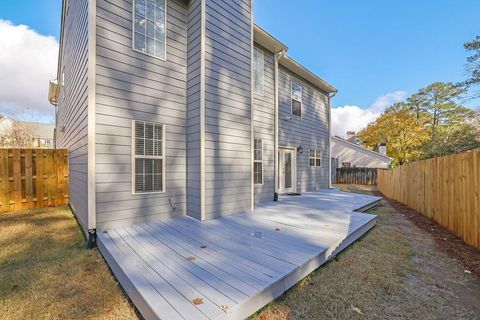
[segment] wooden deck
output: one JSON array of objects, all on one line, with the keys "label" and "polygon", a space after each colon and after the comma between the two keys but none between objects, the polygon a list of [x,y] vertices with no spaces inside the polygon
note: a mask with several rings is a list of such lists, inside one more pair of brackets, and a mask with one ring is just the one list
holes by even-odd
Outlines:
[{"label": "wooden deck", "polygon": [[333,257],[375,225],[376,216],[353,211],[363,210],[377,203],[379,198],[330,190],[283,198],[278,202],[260,207],[251,213],[245,213],[202,222],[186,217],[166,218],[160,221],[100,231],[98,235],[98,243],[100,250],[119,281],[142,315],[147,319],[244,319],[283,293],[308,274]]}]

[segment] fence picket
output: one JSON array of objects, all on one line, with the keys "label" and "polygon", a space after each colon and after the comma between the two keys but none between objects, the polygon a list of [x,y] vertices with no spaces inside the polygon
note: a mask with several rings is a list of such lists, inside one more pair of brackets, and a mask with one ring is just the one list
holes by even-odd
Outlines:
[{"label": "fence picket", "polygon": [[37,207],[56,206],[68,204],[68,154],[66,150],[18,149],[0,149],[0,212],[19,210]]},{"label": "fence picket", "polygon": [[379,170],[377,182],[378,190],[385,196],[401,202],[437,222],[458,235],[468,244],[480,248],[480,150],[415,162],[390,170]]}]

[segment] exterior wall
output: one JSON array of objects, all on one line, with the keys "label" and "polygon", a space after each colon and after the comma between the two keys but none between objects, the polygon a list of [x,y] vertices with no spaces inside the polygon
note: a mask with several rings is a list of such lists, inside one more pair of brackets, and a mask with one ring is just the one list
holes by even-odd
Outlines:
[{"label": "exterior wall", "polygon": [[[329,114],[328,97],[326,93],[317,88],[305,81],[297,77],[285,68],[280,65],[279,84],[279,147],[290,147],[295,148],[301,145],[304,150],[302,154],[297,152],[297,192],[313,191],[329,187],[329,177],[330,171],[329,164],[330,150],[328,125],[329,127]],[[291,114],[291,80],[303,86],[302,107],[302,118],[298,117]],[[309,149],[322,149],[322,167],[309,167]],[[291,120],[285,120],[286,117],[291,117]]]},{"label": "exterior wall", "polygon": [[64,85],[60,88],[56,116],[56,125],[57,129],[56,140],[56,148],[67,148],[69,152],[69,202],[84,232],[89,229],[88,211],[88,102],[88,1],[69,1],[68,13],[64,21],[64,32],[62,36],[62,56],[59,72],[60,76],[64,73]]},{"label": "exterior wall", "polygon": [[206,192],[205,196],[206,218],[210,218],[245,211],[251,211],[251,173],[252,163],[251,140],[251,46],[252,42],[251,7],[250,1],[246,0],[233,1],[213,0],[206,0],[205,53],[205,186]]},{"label": "exterior wall", "polygon": [[[163,215],[172,214],[185,214],[186,210],[186,83],[187,37],[186,24],[187,8],[183,1],[167,0],[167,55],[165,61],[132,50],[132,1],[117,1],[97,0],[96,99],[96,207],[98,228],[154,220]],[[132,195],[132,120],[141,120],[161,123],[166,126],[166,185],[163,193]],[[169,199],[176,205],[176,211],[170,206]]]},{"label": "exterior wall", "polygon": [[186,126],[187,140],[186,144],[187,164],[187,214],[201,220],[201,165],[200,160],[201,132],[200,118],[201,93],[202,61],[201,63],[202,56],[201,52],[202,48],[202,0],[193,0],[189,2],[187,17],[187,95]]},{"label": "exterior wall", "polygon": [[275,115],[274,110],[275,106],[274,71],[274,54],[265,49],[255,46],[262,50],[264,55],[264,91],[263,95],[254,94],[254,122],[254,135],[255,139],[263,139],[263,185],[255,185],[255,204],[258,204],[273,201],[274,193],[274,163],[275,159],[274,154],[274,131]]},{"label": "exterior wall", "polygon": [[338,167],[342,167],[342,162],[350,162],[352,166],[360,167],[377,168],[388,168],[391,160],[381,155],[371,151],[358,146],[354,146],[347,142],[344,142],[336,138],[332,138],[331,155],[332,158],[338,158]]}]

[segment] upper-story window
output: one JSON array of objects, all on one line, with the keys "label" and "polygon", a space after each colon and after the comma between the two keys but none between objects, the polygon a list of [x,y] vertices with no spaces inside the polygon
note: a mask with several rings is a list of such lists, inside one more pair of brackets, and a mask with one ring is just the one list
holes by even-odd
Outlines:
[{"label": "upper-story window", "polygon": [[253,63],[254,71],[254,93],[259,95],[263,95],[264,93],[264,55],[263,51],[257,48],[254,48],[254,59]]},{"label": "upper-story window", "polygon": [[302,101],[303,87],[300,85],[292,81],[291,86],[291,111],[292,115],[295,115],[301,117],[302,115]]},{"label": "upper-story window", "polygon": [[165,60],[166,58],[166,19],[165,0],[134,0],[133,46],[134,50]]},{"label": "upper-story window", "polygon": [[261,139],[254,139],[254,184],[263,184],[263,140]]}]

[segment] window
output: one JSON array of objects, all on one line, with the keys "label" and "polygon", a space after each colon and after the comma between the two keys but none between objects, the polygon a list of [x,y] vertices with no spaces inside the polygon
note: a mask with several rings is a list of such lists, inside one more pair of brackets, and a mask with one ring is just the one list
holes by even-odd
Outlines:
[{"label": "window", "polygon": [[309,161],[310,167],[321,167],[322,165],[321,149],[311,149],[310,152],[309,157]]},{"label": "window", "polygon": [[134,0],[134,11],[133,34],[133,49],[148,55],[165,60],[166,56],[166,21],[165,0]]},{"label": "window", "polygon": [[350,168],[351,167],[351,163],[349,162],[342,162],[342,167],[345,168]]},{"label": "window", "polygon": [[259,95],[263,95],[264,93],[264,55],[263,51],[255,47],[254,52],[254,59],[253,63],[254,71],[254,93]]},{"label": "window", "polygon": [[163,125],[141,121],[133,121],[133,153],[132,170],[134,174],[132,187],[134,193],[143,193],[160,192],[164,191],[164,173],[165,163],[164,159],[165,137],[165,128]]},{"label": "window", "polygon": [[263,140],[259,139],[255,139],[254,142],[254,184],[263,184]]},{"label": "window", "polygon": [[291,86],[291,100],[292,105],[291,110],[292,115],[295,115],[301,117],[302,115],[302,98],[303,90],[302,86],[292,81]]}]

